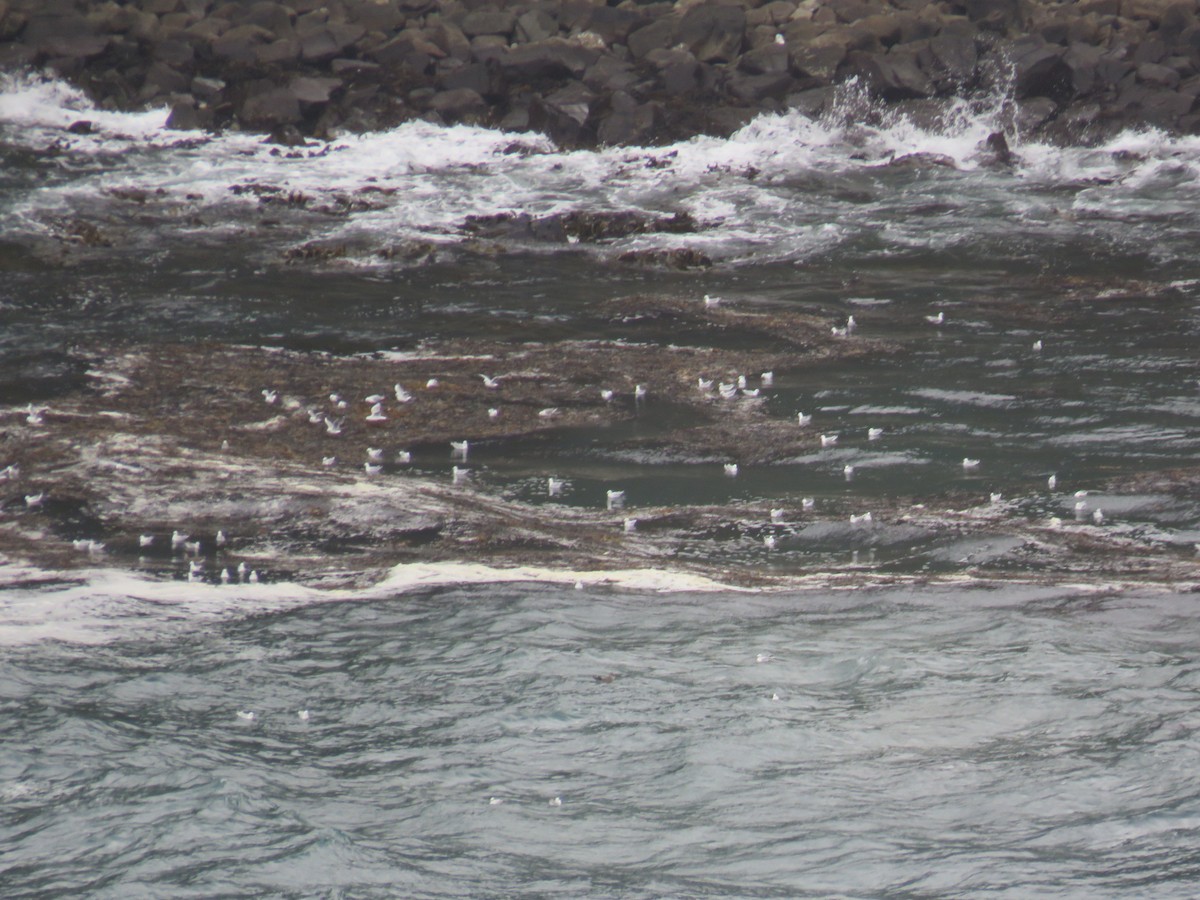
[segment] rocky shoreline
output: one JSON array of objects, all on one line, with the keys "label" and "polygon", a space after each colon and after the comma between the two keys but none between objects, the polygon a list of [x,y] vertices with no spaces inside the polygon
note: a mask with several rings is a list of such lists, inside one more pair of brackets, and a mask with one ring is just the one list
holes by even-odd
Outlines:
[{"label": "rocky shoreline", "polygon": [[101,108],[123,110],[167,105],[172,128],[257,131],[289,144],[393,126],[413,119],[543,132],[564,147],[661,143],[701,134],[726,135],[761,113],[797,109],[810,116],[828,112],[839,102],[839,87],[851,82],[922,123],[936,124],[954,97],[1004,97],[1008,130],[1067,143],[1091,143],[1126,127],[1146,125],[1186,134],[1200,132],[1200,19],[1197,0],[1089,0],[1057,3],[1026,0],[718,0],[600,3],[593,0],[522,0],[511,4],[464,0],[114,0],[0,0],[0,71],[54,73],[82,87]]}]

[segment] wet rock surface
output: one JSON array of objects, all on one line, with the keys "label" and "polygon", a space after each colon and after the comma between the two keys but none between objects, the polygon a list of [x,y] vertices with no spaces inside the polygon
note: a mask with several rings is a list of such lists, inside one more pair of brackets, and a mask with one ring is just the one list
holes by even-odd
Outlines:
[{"label": "wet rock surface", "polygon": [[[755,388],[733,390],[741,373],[773,372],[777,378],[857,357],[897,352],[884,340],[831,338],[828,320],[795,312],[638,295],[613,300],[596,312],[626,332],[619,339],[546,343],[472,339],[434,341],[409,351],[345,356],[223,344],[80,347],[74,352],[82,386],[43,406],[0,409],[0,557],[52,568],[118,564],[169,577],[216,580],[241,564],[270,578],[325,585],[368,582],[397,563],[444,561],[586,570],[658,568],[759,587],[796,585],[808,577],[850,585],[915,579],[1081,577],[1179,584],[1197,576],[1192,548],[1164,545],[1130,530],[1106,530],[1068,516],[1071,499],[1034,498],[1024,506],[951,491],[935,498],[891,495],[867,503],[829,497],[813,510],[794,497],[620,508],[603,500],[616,481],[593,484],[591,501],[551,496],[545,479],[561,472],[537,469],[529,447],[601,442],[604,457],[710,467],[719,480],[722,465],[770,466],[819,453],[823,439],[815,428],[779,414]],[[1158,492],[1166,505],[1194,492],[1196,473],[1173,471],[1120,486]],[[920,570],[876,563],[876,554],[924,557]],[[853,546],[856,553],[838,564],[808,562]],[[509,459],[525,460],[515,474],[504,467]]]},{"label": "wet rock surface", "polygon": [[593,0],[530,0],[500,4],[404,0],[292,0],[108,0],[8,0],[0,5],[0,68],[53,72],[82,86],[104,108],[168,107],[171,127],[245,130],[322,138],[391,126],[412,119],[542,131],[564,146],[643,144],[671,141],[699,133],[727,134],[759,113],[798,108],[815,115],[829,108],[832,87],[854,80],[883,101],[898,103],[1003,94],[1013,99],[1013,123],[1062,142],[1092,142],[1130,125],[1148,125],[1193,134],[1200,126],[1200,8],[1195,0],[1090,0],[1082,3],[1014,2],[1007,0],[865,0],[851,3],[798,0],[606,4]]}]

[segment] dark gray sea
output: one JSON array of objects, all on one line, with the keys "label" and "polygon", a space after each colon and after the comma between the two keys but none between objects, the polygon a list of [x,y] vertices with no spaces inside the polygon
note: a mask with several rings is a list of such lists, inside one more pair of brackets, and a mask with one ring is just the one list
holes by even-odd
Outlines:
[{"label": "dark gray sea", "polygon": [[[88,383],[78,346],[192,341],[340,354],[409,351],[430,339],[512,336],[547,341],[613,336],[595,308],[616,296],[659,295],[805,312],[829,320],[831,340],[880,339],[890,351],[793,373],[759,387],[772,416],[812,415],[839,444],[725,477],[714,459],[632,453],[596,434],[486,446],[475,452],[472,490],[557,515],[538,488],[550,474],[571,480],[562,506],[602,505],[606,486],[625,489],[628,507],[814,500],[812,520],[694,537],[678,556],[617,582],[560,570],[500,581],[466,556],[434,577],[401,568],[374,587],[325,589],[268,571],[259,585],[195,583],[107,558],[61,573],[38,561],[0,554],[0,897],[1194,897],[1200,876],[1200,499],[1196,466],[1200,442],[1200,140],[1140,131],[1088,148],[1054,148],[1021,139],[1003,99],[963,105],[938,129],[920,128],[849,95],[841,118],[764,117],[728,139],[702,138],[674,146],[563,153],[541,137],[420,124],[289,152],[250,136],[165,132],[165,109],[134,115],[97,111],[61,83],[9,79],[0,89],[0,428],[13,439],[29,411]],[[521,233],[482,243],[467,217],[599,212],[692,216],[698,229],[577,243]],[[964,510],[954,535],[896,525],[851,528],[841,511],[943,507]],[[622,253],[692,249],[711,264],[684,271],[619,261]],[[0,480],[0,530],[29,537],[19,490]],[[720,559],[728,581],[701,591],[673,563]],[[794,581],[771,591],[736,588],[745,571],[779,571]],[[984,141],[1006,129],[1014,161],[995,161]],[[1070,535],[1071,555],[1049,552],[1048,533]]]}]

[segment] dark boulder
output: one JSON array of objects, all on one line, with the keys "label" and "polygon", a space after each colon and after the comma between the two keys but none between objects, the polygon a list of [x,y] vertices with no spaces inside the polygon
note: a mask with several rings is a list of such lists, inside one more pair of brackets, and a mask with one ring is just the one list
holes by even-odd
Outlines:
[{"label": "dark boulder", "polygon": [[744,10],[734,6],[694,6],[685,13],[679,24],[677,35],[678,41],[686,45],[698,60],[711,63],[718,62],[727,63],[736,59],[741,51],[745,35],[746,17]]}]

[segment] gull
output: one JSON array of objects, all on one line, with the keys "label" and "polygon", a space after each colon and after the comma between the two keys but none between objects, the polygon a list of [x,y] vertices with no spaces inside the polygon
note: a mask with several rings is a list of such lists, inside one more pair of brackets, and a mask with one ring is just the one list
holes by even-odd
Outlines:
[{"label": "gull", "polygon": [[761,652],[756,655],[756,662],[761,664],[775,660],[777,658],[769,653]]},{"label": "gull", "polygon": [[815,499],[811,497],[802,498],[802,509],[807,510],[811,510],[815,508]]},{"label": "gull", "polygon": [[271,389],[265,389],[260,392],[268,405],[272,405],[276,403],[278,399],[278,391]]},{"label": "gull", "polygon": [[452,470],[452,484],[460,484],[468,478],[470,469],[462,468],[453,465]]},{"label": "gull", "polygon": [[783,522],[785,515],[785,510],[782,508],[774,508],[770,510],[770,518],[772,522]]},{"label": "gull", "polygon": [[1062,524],[1062,518],[1055,516],[1049,519],[1049,526],[1055,529],[1060,528]]},{"label": "gull", "polygon": [[538,413],[538,417],[545,419],[555,418],[561,414],[560,408],[555,407],[541,409]]},{"label": "gull", "polygon": [[385,398],[382,394],[375,393],[364,398],[364,402],[370,405],[375,406],[380,405]]},{"label": "gull", "polygon": [[384,422],[386,422],[388,417],[383,413],[381,408],[377,404],[365,418],[365,421],[372,424],[378,424]]},{"label": "gull", "polygon": [[4,469],[0,471],[0,480],[14,480],[18,478],[20,474],[20,469],[18,464],[11,464]]},{"label": "gull", "polygon": [[726,463],[724,466],[724,474],[731,477],[736,477],[738,474],[739,468],[737,463]]},{"label": "gull", "polygon": [[346,410],[348,407],[348,403],[344,400],[339,400],[336,405],[337,410]]},{"label": "gull", "polygon": [[223,568],[220,574],[220,580],[222,584],[229,584],[232,579],[231,573],[227,567]]},{"label": "gull", "polygon": [[24,498],[27,508],[35,508],[40,507],[44,504],[45,496],[45,491],[34,494],[25,495]]},{"label": "gull", "polygon": [[143,534],[139,536],[139,547],[142,548],[150,547],[153,543],[154,539],[154,535]]},{"label": "gull", "polygon": [[883,434],[883,429],[876,427],[869,427],[867,434],[868,440],[878,440]]},{"label": "gull", "polygon": [[490,389],[495,389],[499,388],[499,377],[493,377],[482,373],[478,375],[483,381],[485,388]]},{"label": "gull", "polygon": [[624,518],[623,527],[625,533],[634,533],[637,527],[638,519],[631,517]]},{"label": "gull", "polygon": [[850,524],[871,524],[873,521],[872,513],[869,511],[859,515],[851,514],[850,519]]},{"label": "gull", "polygon": [[773,692],[772,697],[771,695],[771,700],[777,702],[781,699],[779,694],[777,692]]},{"label": "gull", "polygon": [[368,447],[366,452],[369,459],[373,461],[378,461],[382,460],[384,451],[380,448]]},{"label": "gull", "polygon": [[745,375],[738,375],[736,380],[737,388],[744,390],[747,386],[747,379]]},{"label": "gull", "polygon": [[450,441],[452,455],[456,455],[460,456],[465,460],[469,451],[469,443],[467,440],[455,441]]},{"label": "gull", "polygon": [[336,456],[322,456],[322,465],[325,467],[332,467],[336,465],[337,460]]},{"label": "gull", "polygon": [[310,711],[307,709],[302,709],[297,712],[297,717],[302,721],[306,722],[310,720]]},{"label": "gull", "polygon": [[647,392],[645,385],[641,384],[636,384],[634,394],[636,400],[640,400],[645,399]]},{"label": "gull", "polygon": [[410,402],[413,398],[412,394],[405,390],[399,382],[393,385],[395,399],[399,402],[405,403]]},{"label": "gull", "polygon": [[26,422],[31,425],[40,425],[44,424],[44,415],[45,410],[40,408],[35,408],[31,402],[28,407]]},{"label": "gull", "polygon": [[1002,494],[998,492],[990,492],[990,503],[995,504],[1002,502]]},{"label": "gull", "polygon": [[731,383],[721,383],[718,387],[720,395],[722,399],[730,400],[736,398],[738,391],[737,386]]},{"label": "gull", "polygon": [[755,389],[747,389],[742,392],[745,397],[750,398],[756,398],[760,396],[761,391],[760,387]]},{"label": "gull", "polygon": [[1043,342],[1040,338],[1033,343],[1032,348],[1035,352],[1043,350]]},{"label": "gull", "polygon": [[556,807],[561,807],[563,803],[561,796],[556,796],[549,801],[549,805]]},{"label": "gull", "polygon": [[412,455],[410,451],[405,450],[397,451],[396,459],[395,461],[400,464],[410,464],[412,460]]},{"label": "gull", "polygon": [[239,719],[250,722],[255,720],[256,716],[254,711],[238,710],[236,714]]},{"label": "gull", "polygon": [[549,477],[547,480],[547,488],[549,496],[560,496],[566,481],[553,477]]},{"label": "gull", "polygon": [[218,547],[224,547],[227,542],[227,536],[223,530],[218,530],[215,537],[215,542]]},{"label": "gull", "polygon": [[[786,41],[785,36],[781,33],[776,33],[774,40],[775,45],[785,45]],[[777,697],[772,698],[777,700]]]},{"label": "gull", "polygon": [[768,371],[761,373],[760,379],[763,386],[769,386],[773,385],[774,375],[774,371]]},{"label": "gull", "polygon": [[200,576],[203,570],[203,561],[194,560],[189,562],[189,576]]},{"label": "gull", "polygon": [[342,398],[340,394],[336,393],[332,393],[328,395],[329,402],[335,405],[342,402]]},{"label": "gull", "polygon": [[426,389],[436,389],[441,384],[437,378],[429,378],[426,383]]},{"label": "gull", "polygon": [[489,805],[494,806],[502,805],[504,803],[504,799],[493,796],[489,798]]},{"label": "gull", "polygon": [[822,434],[820,437],[821,447],[827,447],[837,445],[838,438],[838,434]]},{"label": "gull", "polygon": [[613,390],[605,388],[606,389],[601,389],[600,394],[601,398],[606,402],[609,402],[613,400],[615,395]]},{"label": "gull", "polygon": [[1097,526],[1103,524],[1105,518],[1102,510],[1098,508],[1099,509],[1094,510],[1092,515],[1093,521]]},{"label": "gull", "polygon": [[382,471],[382,465],[374,465],[369,462],[364,463],[364,469],[367,476],[374,476],[380,474]]},{"label": "gull", "polygon": [[606,490],[606,504],[608,510],[618,509],[623,507],[625,499],[625,492],[622,490]]},{"label": "gull", "polygon": [[201,576],[195,572],[189,572],[186,580],[190,583],[194,583],[202,580]]},{"label": "gull", "polygon": [[718,307],[721,301],[720,298],[711,296],[706,294],[703,299],[704,305],[706,309],[712,309]]},{"label": "gull", "polygon": [[766,535],[763,539],[766,550],[772,550],[776,549],[777,543],[775,536],[771,535]]},{"label": "gull", "polygon": [[182,547],[188,539],[189,535],[181,533],[177,530],[172,532],[171,543],[172,549],[177,549]]},{"label": "gull", "polygon": [[925,320],[930,323],[936,325],[944,324],[945,320],[945,313],[940,311],[937,315],[926,315]]},{"label": "gull", "polygon": [[73,548],[82,551],[88,551],[93,543],[90,539],[77,539],[72,541]]},{"label": "gull", "polygon": [[1083,498],[1089,496],[1089,491],[1085,490],[1079,490],[1074,493],[1075,498]]},{"label": "gull", "polygon": [[846,464],[843,469],[844,476],[847,481],[852,480],[854,475],[855,470],[854,466],[850,464]]},{"label": "gull", "polygon": [[259,575],[257,570],[252,570],[249,574],[248,579],[247,579],[249,583],[255,584],[259,583]]},{"label": "gull", "polygon": [[964,457],[962,461],[962,466],[965,471],[970,471],[979,468],[980,464],[980,460],[967,457]]},{"label": "gull", "polygon": [[706,379],[702,377],[698,377],[697,382],[697,386],[700,391],[705,392],[711,391],[714,385],[714,379]]},{"label": "gull", "polygon": [[489,408],[487,412],[490,419],[494,420],[499,418],[500,414],[500,410],[497,408]]},{"label": "gull", "polygon": [[236,568],[237,575],[241,579],[245,579],[248,569],[247,564],[243,561],[238,564]]},{"label": "gull", "polygon": [[801,412],[797,412],[797,421],[799,426],[806,426],[812,423],[812,415]]},{"label": "gull", "polygon": [[371,415],[382,415],[383,412],[382,401],[379,401],[372,405],[370,412]]},{"label": "gull", "polygon": [[839,328],[838,326],[831,326],[831,334],[835,337],[843,338],[849,336],[849,330],[843,327]]},{"label": "gull", "polygon": [[199,555],[201,550],[201,542],[199,540],[192,542],[185,542],[183,548],[186,552],[192,555]]},{"label": "gull", "polygon": [[1047,481],[1047,485],[1050,490],[1055,490],[1057,487],[1057,479],[1056,474],[1053,474],[1048,477]]},{"label": "gull", "polygon": [[310,409],[308,412],[308,420],[310,424],[320,424],[323,422],[324,416],[323,412],[318,409]]},{"label": "gull", "polygon": [[1086,500],[1080,500],[1075,503],[1074,508],[1077,515],[1080,517],[1087,508],[1087,504]]},{"label": "gull", "polygon": [[333,420],[327,417],[324,420],[324,421],[327,434],[336,436],[342,434],[342,426],[343,420]]},{"label": "gull", "polygon": [[848,333],[855,331],[857,327],[857,323],[855,318],[853,315],[849,315],[846,322],[845,328]]}]

